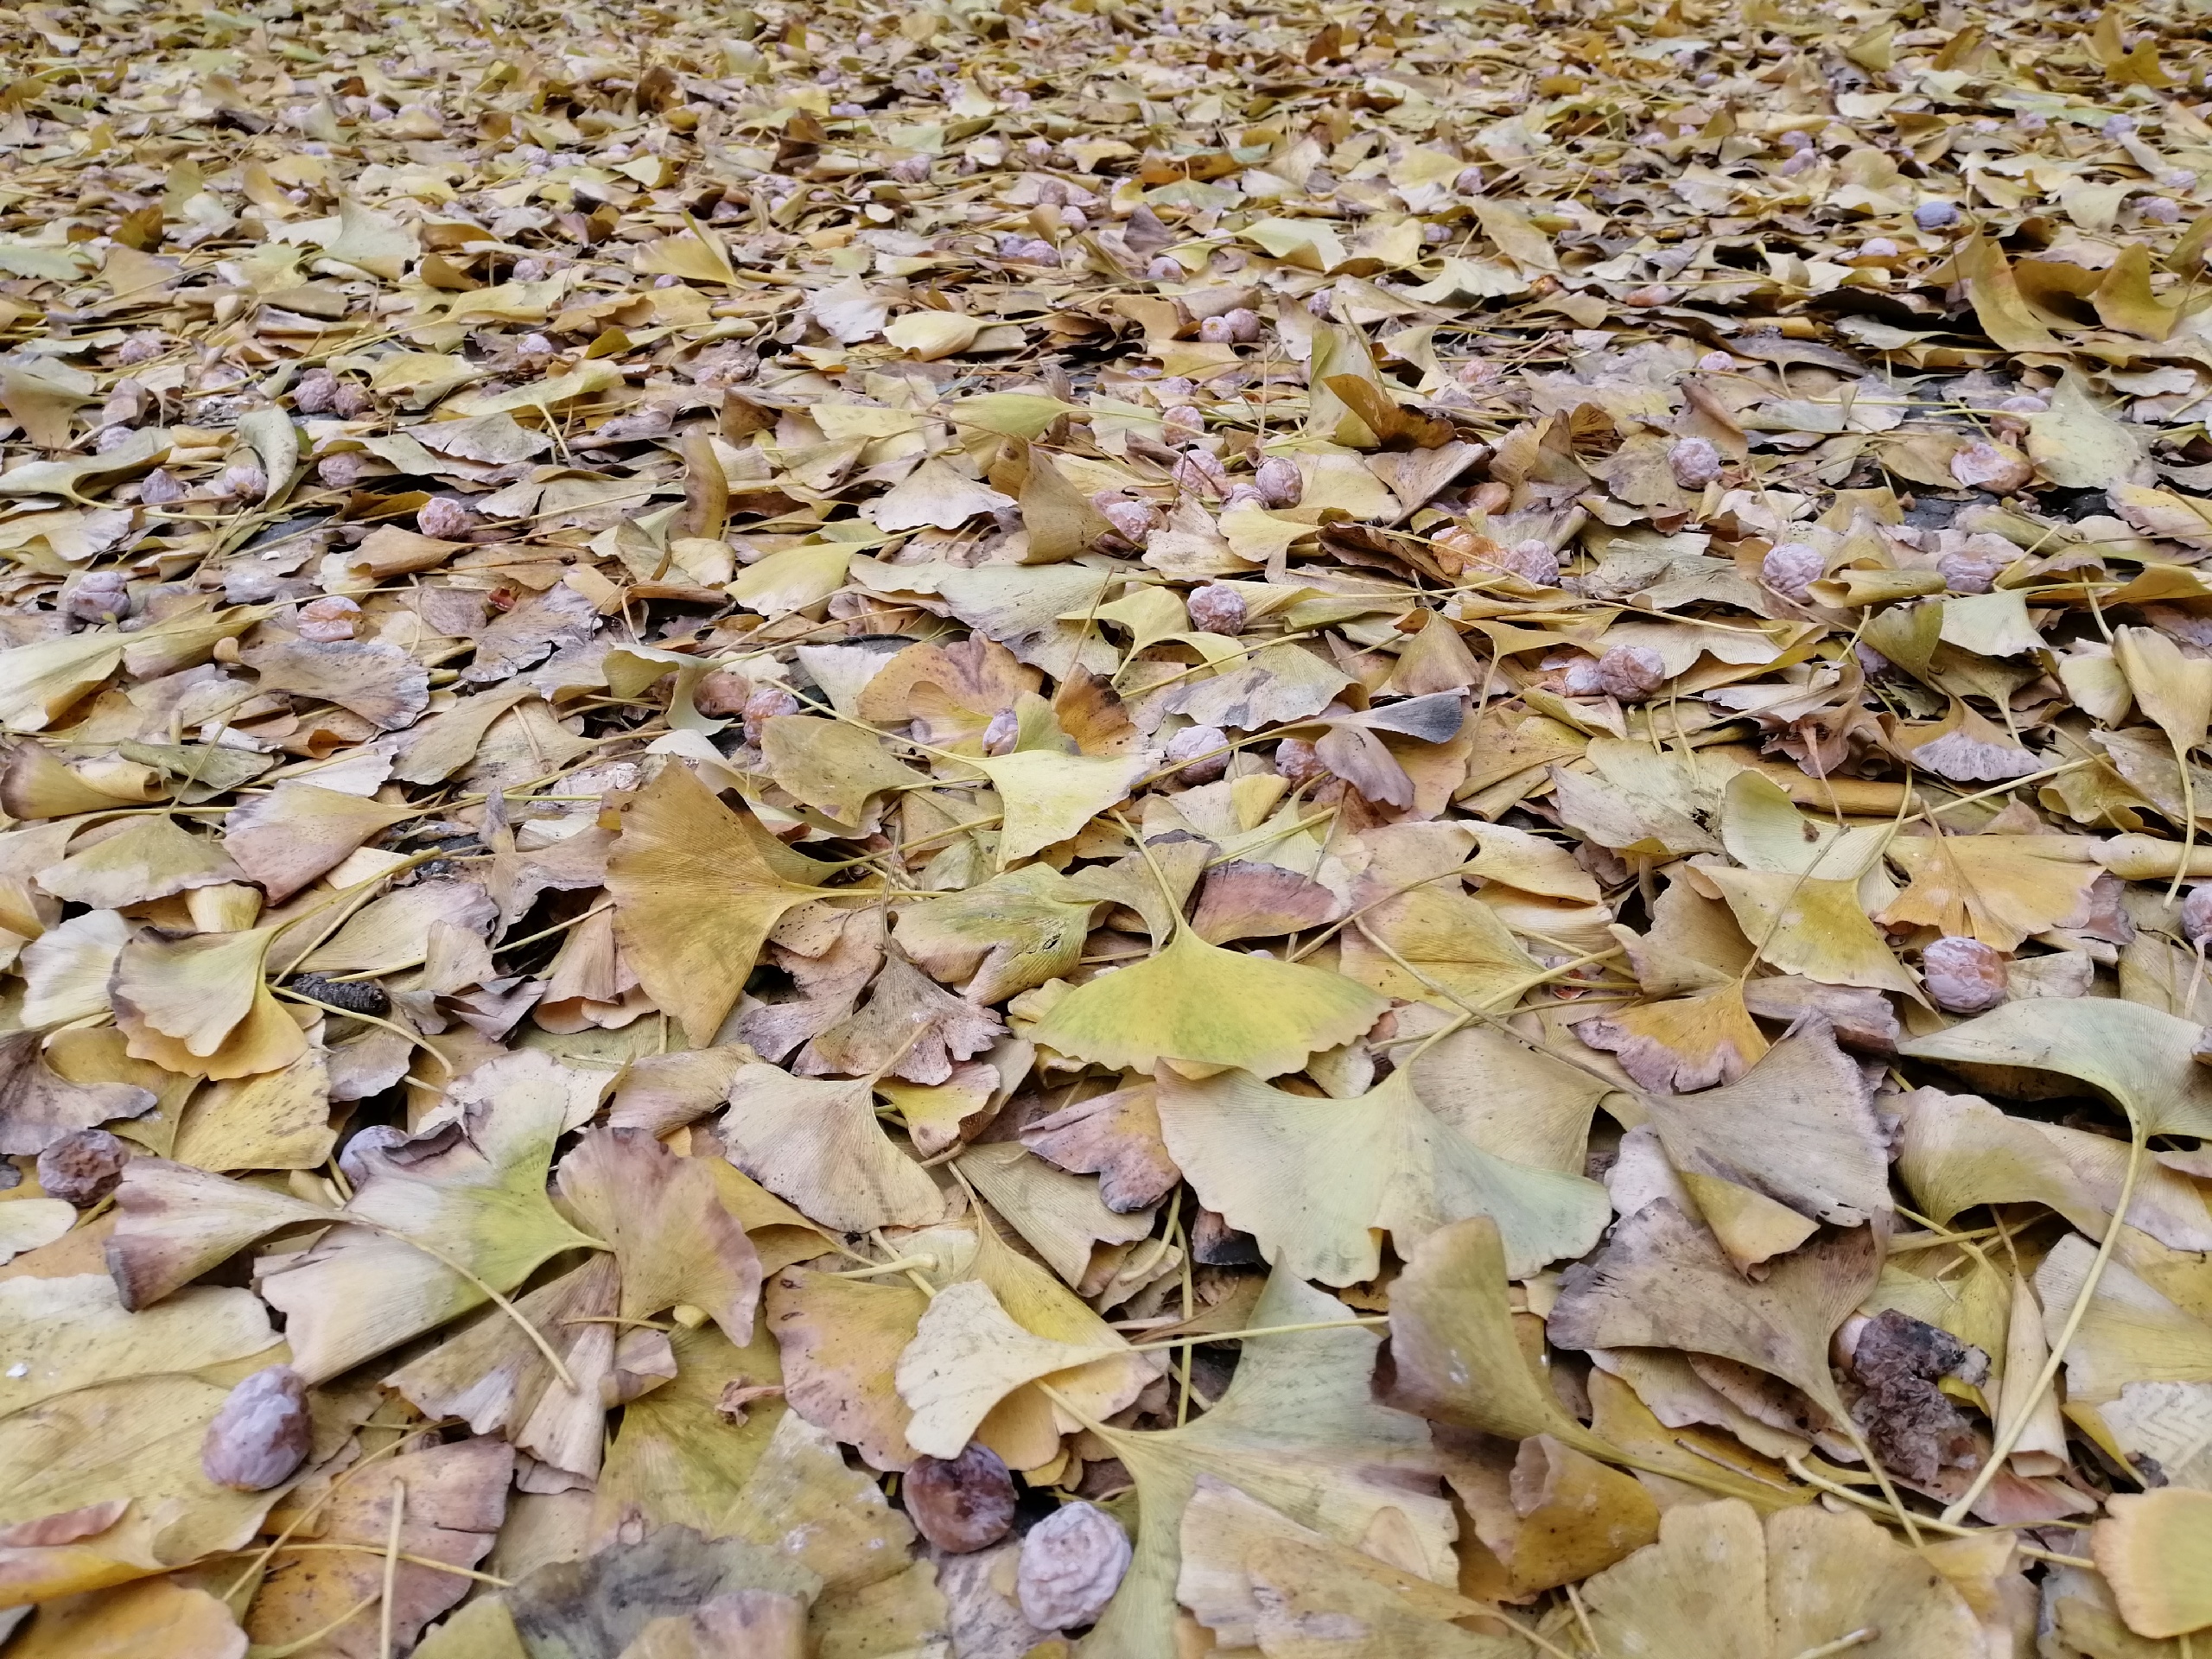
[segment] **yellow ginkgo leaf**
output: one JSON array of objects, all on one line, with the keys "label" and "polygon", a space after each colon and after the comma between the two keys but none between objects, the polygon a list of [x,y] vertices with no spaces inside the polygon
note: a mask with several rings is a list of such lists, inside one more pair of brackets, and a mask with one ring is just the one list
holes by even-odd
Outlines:
[{"label": "yellow ginkgo leaf", "polygon": [[282,925],[238,932],[188,936],[175,941],[144,933],[124,945],[118,956],[111,994],[117,1023],[128,1039],[130,1054],[175,1071],[221,1079],[277,1070],[296,1060],[308,1047],[301,1028],[268,989],[263,974],[270,949]]},{"label": "yellow ginkgo leaf", "polygon": [[[1137,1490],[1135,1554],[1118,1591],[1084,1643],[1090,1659],[1154,1659],[1178,1650],[1173,1632],[1183,1516],[1204,1476],[1214,1476],[1302,1528],[1357,1549],[1386,1523],[1395,1533],[1392,1561],[1440,1586],[1456,1582],[1450,1507],[1421,1480],[1438,1470],[1425,1423],[1375,1402],[1370,1384],[1379,1338],[1363,1328],[1326,1328],[1248,1338],[1230,1386],[1210,1411],[1183,1427],[1148,1433],[1103,1424],[1093,1431],[1128,1470]],[[1341,1324],[1344,1305],[1284,1271],[1273,1274],[1250,1316],[1255,1328]]]},{"label": "yellow ginkgo leaf", "polygon": [[402,276],[407,264],[419,254],[419,241],[415,232],[391,217],[370,208],[347,194],[340,198],[338,223],[321,238],[324,251],[331,257],[385,279],[395,280]]},{"label": "yellow ginkgo leaf", "polygon": [[932,360],[963,352],[974,343],[983,320],[958,312],[925,309],[910,312],[892,321],[883,330],[884,336],[892,345],[924,360]]},{"label": "yellow ginkgo leaf", "polygon": [[1780,871],[1713,868],[1702,873],[1720,888],[1744,933],[1764,959],[1786,972],[1801,974],[1821,982],[1916,994],[1914,979],[1897,961],[1863,906],[1857,881],[1821,879]]},{"label": "yellow ginkgo leaf", "polygon": [[1977,1651],[1983,1644],[1978,1621],[1963,1596],[1919,1556],[1862,1516],[1798,1505],[1761,1518],[1749,1504],[1732,1501],[1672,1508],[1661,1518],[1659,1540],[1589,1580],[1581,1590],[1599,1650],[1609,1654],[1697,1654],[1707,1659],[1784,1659],[1826,1650],[1904,1659]]},{"label": "yellow ginkgo leaf", "polygon": [[772,618],[782,617],[817,604],[841,589],[855,552],[850,546],[827,543],[792,547],[771,554],[742,570],[728,588],[733,599],[743,608]]},{"label": "yellow ginkgo leaf", "polygon": [[1629,1076],[1646,1089],[1681,1090],[1698,1090],[1740,1078],[1767,1049],[1767,1040],[1746,1008],[1742,984],[1732,981],[1703,995],[1629,1005],[1582,1023],[1577,1028],[1583,1042],[1614,1053]]},{"label": "yellow ginkgo leaf", "polygon": [[1889,844],[1888,857],[1908,872],[1912,883],[1877,917],[1883,924],[1929,925],[1946,934],[1969,935],[2008,953],[2027,938],[2053,928],[2079,925],[2088,918],[2092,887],[2104,871],[2087,855],[2092,843],[2077,838],[2052,836],[1897,836]]},{"label": "yellow ginkgo leaf", "polygon": [[1440,882],[1408,892],[1364,914],[1339,936],[1344,973],[1384,995],[1408,1000],[1427,1000],[1448,1007],[1486,1002],[1541,970],[1493,909],[1458,887]]},{"label": "yellow ginkgo leaf", "polygon": [[156,815],[131,819],[115,832],[39,873],[39,884],[55,898],[99,909],[117,910],[194,888],[238,880],[241,874],[219,842],[191,835],[169,817]]},{"label": "yellow ginkgo leaf", "polygon": [[709,1045],[750,974],[768,932],[787,910],[819,895],[812,885],[823,867],[785,849],[746,813],[728,810],[690,767],[673,761],[623,811],[623,830],[607,862],[607,887],[615,902],[615,929],[627,962],[655,1002],[678,1019],[694,1045]]},{"label": "yellow ginkgo leaf", "polygon": [[793,1077],[772,1064],[758,1063],[743,1068],[733,1082],[721,1130],[731,1160],[743,1172],[823,1225],[843,1232],[864,1232],[880,1226],[925,1226],[943,1217],[945,1200],[926,1172],[887,1138],[874,1110],[873,1089],[868,1080],[832,1081]]},{"label": "yellow ginkgo leaf", "polygon": [[[2158,1288],[2117,1261],[2107,1261],[2096,1274],[2090,1304],[2064,1350],[2066,1396],[2069,1404],[2094,1405],[2118,1398],[2130,1383],[2212,1381],[2212,1325],[2167,1297]],[[2069,1234],[2051,1249],[2034,1274],[2035,1292],[2044,1311],[2046,1342],[2053,1347],[2066,1338],[2065,1326],[2098,1264],[2095,1248],[2077,1235]]]},{"label": "yellow ginkgo leaf", "polygon": [[1075,835],[1093,817],[1126,798],[1133,785],[1151,766],[1147,756],[1084,756],[1040,749],[964,760],[986,772],[1001,797],[1003,817],[1000,833],[1001,868]]},{"label": "yellow ginkgo leaf", "polygon": [[1387,1231],[1402,1256],[1440,1227],[1480,1214],[1497,1222],[1513,1277],[1525,1277],[1554,1260],[1580,1255],[1595,1243],[1611,1212],[1603,1188],[1582,1177],[1511,1163],[1491,1155],[1428,1109],[1402,1069],[1367,1094],[1348,1101],[1288,1094],[1243,1072],[1228,1072],[1196,1084],[1164,1071],[1159,1078],[1158,1107],[1166,1147],[1207,1206],[1257,1238],[1263,1253],[1278,1269],[1337,1286],[1364,1281],[1380,1270],[1380,1235]]},{"label": "yellow ginkgo leaf", "polygon": [[327,1055],[312,1050],[282,1070],[209,1084],[194,1094],[178,1120],[170,1154],[178,1162],[209,1171],[308,1169],[327,1160],[337,1138],[331,1124]]},{"label": "yellow ginkgo leaf", "polygon": [[2091,1552],[2129,1628],[2139,1636],[2161,1639],[2212,1627],[2212,1491],[2170,1485],[2157,1491],[2113,1496],[2107,1502],[2107,1516],[2092,1529]]},{"label": "yellow ginkgo leaf", "polygon": [[929,779],[891,756],[879,739],[861,727],[815,716],[789,715],[772,717],[764,723],[760,741],[764,760],[778,785],[803,804],[818,809],[842,824],[858,824],[869,797],[878,792],[925,785]]},{"label": "yellow ginkgo leaf", "polygon": [[62,1236],[75,1224],[75,1207],[59,1199],[20,1198],[0,1205],[0,1266],[25,1251],[34,1250]]},{"label": "yellow ginkgo leaf", "polygon": [[1047,1376],[1011,1394],[985,1420],[976,1436],[1015,1469],[1037,1469],[1058,1458],[1061,1435],[1110,1418],[1131,1405],[1165,1368],[1165,1356],[1130,1352],[1126,1339],[1055,1275],[1001,1238],[995,1224],[986,1217],[976,1231],[973,1253],[945,1249],[938,1281],[973,1280],[988,1287],[1007,1314],[1031,1336],[1077,1350],[1101,1350],[1100,1357]]},{"label": "yellow ginkgo leaf", "polygon": [[780,1347],[782,1386],[790,1406],[855,1448],[867,1466],[880,1470],[905,1469],[917,1454],[905,1433],[911,1414],[895,1390],[894,1370],[899,1357],[911,1341],[931,1298],[912,1282],[895,1278],[878,1281],[843,1279],[831,1274],[792,1266],[772,1277],[765,1289],[763,1325]]},{"label": "yellow ginkgo leaf", "polygon": [[1118,1340],[1084,1346],[1033,1335],[1012,1319],[986,1283],[970,1281],[951,1285],[936,1295],[921,1318],[913,1340],[900,1356],[895,1373],[898,1392],[913,1414],[905,1433],[909,1442],[925,1455],[944,1459],[957,1457],[998,1402],[1024,1383],[1109,1357],[1122,1345]]},{"label": "yellow ginkgo leaf", "polygon": [[1182,1520],[1177,1596],[1224,1649],[1301,1652],[1316,1628],[1344,1632],[1341,1639],[1323,1638],[1342,1659],[1518,1659],[1525,1645],[1500,1635],[1482,1635],[1447,1621],[1480,1618],[1484,1605],[1293,1522],[1216,1477],[1202,1475]]},{"label": "yellow ginkgo leaf", "polygon": [[1162,1059],[1241,1069],[1262,1078],[1299,1068],[1313,1053],[1351,1041],[1365,1032],[1388,1007],[1388,999],[1336,973],[1210,944],[1180,926],[1165,949],[1146,961],[1095,978],[1062,998],[1029,1036],[1043,1046],[1115,1070],[1149,1071]]},{"label": "yellow ginkgo leaf", "polygon": [[632,251],[632,269],[641,276],[673,276],[692,282],[709,283],[729,287],[737,286],[738,278],[727,251],[718,236],[695,225],[686,232],[640,243]]}]

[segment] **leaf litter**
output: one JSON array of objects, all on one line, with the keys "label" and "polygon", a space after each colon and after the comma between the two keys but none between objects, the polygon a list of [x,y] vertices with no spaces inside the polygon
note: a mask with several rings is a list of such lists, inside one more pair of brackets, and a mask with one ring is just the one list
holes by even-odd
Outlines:
[{"label": "leaf litter", "polygon": [[2182,1656],[2212,1624],[2212,586],[2207,62],[2187,14],[1957,3],[1300,6],[959,0],[906,9],[93,3],[10,12],[0,229],[0,1639],[14,1655],[582,1659],[1620,1655]]}]

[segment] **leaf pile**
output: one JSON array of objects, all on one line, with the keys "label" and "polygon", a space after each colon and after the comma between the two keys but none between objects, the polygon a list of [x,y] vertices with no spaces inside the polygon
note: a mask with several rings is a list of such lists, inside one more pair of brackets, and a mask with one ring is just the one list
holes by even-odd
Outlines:
[{"label": "leaf pile", "polygon": [[1214,5],[1117,0],[932,0],[908,8],[96,3],[0,16],[0,1639],[18,1656],[970,1659],[1597,1655],[2181,1656],[2212,1623],[2212,435],[2207,54],[2193,14],[1962,4]]}]

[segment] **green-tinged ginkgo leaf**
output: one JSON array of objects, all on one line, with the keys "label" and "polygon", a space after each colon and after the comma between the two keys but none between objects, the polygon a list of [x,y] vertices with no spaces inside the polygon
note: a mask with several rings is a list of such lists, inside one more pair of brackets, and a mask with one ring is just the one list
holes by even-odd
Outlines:
[{"label": "green-tinged ginkgo leaf", "polygon": [[[2125,1177],[2129,1151],[2126,1141],[2003,1112],[1981,1098],[1923,1087],[1896,1098],[1894,1106],[1904,1121],[1897,1147],[1897,1172],[1921,1211],[1944,1226],[1961,1212],[1980,1204],[2036,1203],[2055,1211],[2092,1238],[2101,1238]],[[2129,1203],[2126,1222],[2177,1250],[2212,1250],[2212,1216],[2195,1185],[2186,1176],[2145,1159]]]},{"label": "green-tinged ginkgo leaf", "polygon": [[591,1536],[603,1539],[626,1518],[638,1518],[653,1525],[682,1525],[709,1534],[719,1531],[787,1408],[780,1396],[776,1339],[764,1330],[747,1346],[734,1346],[711,1324],[693,1331],[677,1328],[668,1336],[677,1366],[675,1377],[627,1405],[597,1480]]},{"label": "green-tinged ginkgo leaf", "polygon": [[1126,798],[1134,783],[1149,769],[1150,760],[1145,755],[1116,756],[1072,755],[1048,750],[1029,750],[998,757],[963,759],[985,772],[1001,797],[1002,817],[999,848],[1001,868],[1073,836],[1093,817]]},{"label": "green-tinged ginkgo leaf", "polygon": [[[1153,1659],[1175,1650],[1173,1632],[1183,1516],[1203,1477],[1210,1476],[1315,1533],[1357,1548],[1389,1511],[1398,1546],[1392,1560],[1440,1586],[1456,1582],[1449,1507],[1429,1484],[1439,1469],[1424,1422],[1375,1402],[1369,1382],[1380,1338],[1363,1328],[1300,1331],[1248,1338],[1230,1388],[1205,1414],[1180,1427],[1149,1433],[1103,1426],[1093,1430],[1128,1470],[1137,1491],[1135,1555],[1121,1586],[1084,1644],[1089,1659]],[[1342,1320],[1343,1304],[1280,1270],[1271,1277],[1251,1316],[1255,1328]]]},{"label": "green-tinged ginkgo leaf", "polygon": [[294,1367],[312,1380],[329,1377],[486,1302],[484,1285],[504,1294],[555,1254],[594,1244],[554,1209],[544,1191],[552,1150],[569,1109],[572,1094],[563,1068],[543,1054],[523,1051],[482,1065],[452,1091],[461,1105],[466,1135],[448,1149],[410,1163],[382,1162],[359,1187],[340,1216],[364,1224],[337,1229],[315,1247],[263,1281],[263,1294],[287,1317]]},{"label": "green-tinged ginkgo leaf", "polygon": [[129,1311],[106,1274],[55,1278],[20,1277],[0,1281],[0,1417],[93,1383],[140,1375],[192,1371],[262,1352],[278,1341],[257,1299],[247,1291],[208,1287],[192,1290],[138,1313]]},{"label": "green-tinged ginkgo leaf", "polygon": [[904,1515],[890,1507],[882,1489],[867,1473],[849,1468],[836,1440],[795,1412],[785,1412],[777,1421],[744,1486],[715,1530],[769,1548],[819,1575],[828,1587],[863,1586],[891,1578],[906,1568],[906,1548],[915,1534]]},{"label": "green-tinged ginkgo leaf", "polygon": [[1900,1052],[1914,1057],[1974,1067],[2019,1067],[2056,1072],[2089,1084],[2112,1096],[2147,1133],[2212,1137],[2212,1072],[2192,1058],[2202,1027],[2137,1002],[2107,998],[2052,998],[2010,1002],[1974,1020],[1900,1044]]},{"label": "green-tinged ginkgo leaf", "polygon": [[1030,392],[995,392],[957,399],[945,406],[945,413],[957,424],[1026,441],[1035,442],[1059,416],[1084,413],[1081,407],[1044,394]]},{"label": "green-tinged ginkgo leaf", "polygon": [[1070,972],[1079,960],[1093,914],[1103,901],[1046,864],[1036,863],[998,875],[972,888],[899,906],[893,935],[903,951],[941,982],[957,986],[970,1001],[994,1003]]},{"label": "green-tinged ginkgo leaf", "polygon": [[90,629],[84,632],[0,650],[0,728],[23,733],[41,731],[77,701],[115,672],[133,638],[111,629]]},{"label": "green-tinged ginkgo leaf", "polygon": [[1535,1375],[1515,1332],[1503,1239],[1496,1220],[1479,1216],[1440,1228],[1407,1255],[1406,1267],[1393,1282],[1389,1317],[1393,1358],[1386,1398],[1429,1418],[1515,1441],[1545,1434],[1595,1455],[1611,1456],[1613,1450],[1568,1414],[1548,1383]]},{"label": "green-tinged ginkgo leaf", "polygon": [[1554,1260],[1580,1255],[1595,1243],[1611,1212],[1604,1188],[1579,1176],[1508,1162],[1484,1151],[1426,1107],[1402,1069],[1368,1093],[1346,1101],[1287,1093],[1243,1072],[1228,1072],[1194,1084],[1164,1070],[1159,1077],[1158,1109],[1166,1147],[1206,1205],[1255,1237],[1269,1262],[1280,1270],[1337,1286],[1364,1281],[1379,1271],[1381,1236],[1387,1232],[1402,1256],[1438,1228],[1478,1214],[1491,1217],[1501,1229],[1511,1274],[1523,1278]]},{"label": "green-tinged ginkgo leaf", "polygon": [[822,1225],[845,1232],[863,1232],[877,1227],[927,1225],[944,1215],[944,1198],[925,1170],[889,1140],[874,1113],[872,1084],[866,1079],[847,1082],[796,1077],[776,1066],[762,1063],[743,1068],[734,1080],[721,1130],[732,1163]]},{"label": "green-tinged ginkgo leaf", "polygon": [[[92,1382],[0,1419],[0,1528],[17,1526],[109,1505],[120,1519],[90,1536],[64,1530],[61,1541],[0,1550],[0,1606],[22,1606],[168,1572],[177,1563],[242,1547],[253,1536],[283,1489],[244,1493],[215,1484],[201,1470],[201,1448],[209,1424],[229,1395],[231,1382],[257,1366],[249,1359],[201,1376],[172,1372]],[[339,1435],[320,1436],[326,1455],[337,1448]]]},{"label": "green-tinged ginkgo leaf", "polygon": [[690,767],[672,761],[623,811],[623,828],[607,863],[607,887],[615,903],[616,931],[627,962],[654,1001],[680,1021],[696,1046],[710,1043],[751,972],[769,931],[786,911],[815,897],[823,867],[784,848],[747,813],[729,811]]},{"label": "green-tinged ginkgo leaf", "polygon": [[1030,1034],[1035,1042],[1065,1054],[1116,1070],[1147,1071],[1162,1059],[1241,1069],[1262,1078],[1297,1069],[1313,1053],[1350,1041],[1365,1032],[1388,1007],[1388,999],[1329,970],[1215,946],[1181,926],[1166,947],[1147,961],[1096,977],[1063,997]]}]

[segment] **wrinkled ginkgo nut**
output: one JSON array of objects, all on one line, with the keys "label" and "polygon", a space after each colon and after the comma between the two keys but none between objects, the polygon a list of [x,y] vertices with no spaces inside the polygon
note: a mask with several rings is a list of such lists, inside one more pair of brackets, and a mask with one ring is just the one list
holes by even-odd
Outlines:
[{"label": "wrinkled ginkgo nut", "polygon": [[280,1364],[255,1372],[237,1383],[209,1423],[202,1442],[201,1467],[208,1480],[243,1492],[270,1490],[289,1478],[305,1459],[312,1444],[312,1427],[306,1403],[306,1383],[298,1372]]},{"label": "wrinkled ginkgo nut", "polygon": [[2212,937],[2212,885],[2202,885],[2192,888],[2183,898],[2180,906],[2179,923],[2183,938],[2192,945],[2203,944]]},{"label": "wrinkled ginkgo nut", "polygon": [[1017,1579],[1018,1599],[1025,1618],[1039,1630],[1063,1630],[1092,1624],[1109,1604],[1128,1567],[1133,1552],[1127,1535],[1113,1519],[1094,1505],[1080,1501],[1067,1504],[1030,1531],[1022,1541]]},{"label": "wrinkled ginkgo nut", "polygon": [[2006,998],[2008,982],[2005,955],[1981,941],[1961,936],[1943,936],[1929,945],[1923,952],[1922,968],[1925,988],[1939,1007],[1955,1014],[1980,1014],[1996,1007]]},{"label": "wrinkled ginkgo nut", "polygon": [[1802,601],[1808,598],[1811,584],[1825,575],[1825,560],[1817,549],[1803,542],[1786,542],[1773,546],[1762,560],[1761,576],[1767,587],[1788,598]]}]

